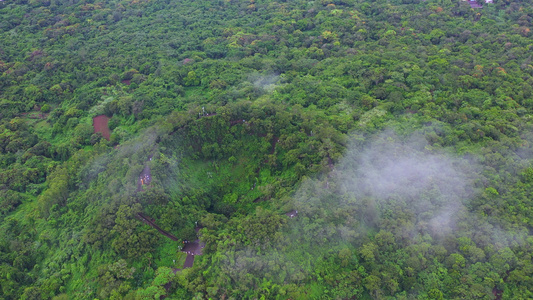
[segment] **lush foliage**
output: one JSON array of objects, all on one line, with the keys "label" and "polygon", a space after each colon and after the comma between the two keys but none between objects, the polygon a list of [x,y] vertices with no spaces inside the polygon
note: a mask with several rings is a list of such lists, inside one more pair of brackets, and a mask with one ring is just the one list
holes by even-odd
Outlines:
[{"label": "lush foliage", "polygon": [[[496,1],[474,10],[464,1],[436,0],[369,1],[363,0],[273,1],[267,0],[137,1],[4,0],[0,6],[0,299],[159,299],[162,295],[177,299],[361,299],[527,299],[533,297],[533,205],[532,201],[533,169],[533,70],[530,32],[533,9],[531,1]],[[206,246],[191,268],[181,270],[185,256],[177,250],[181,243],[172,241],[137,219],[141,212],[181,240],[195,240],[197,223]],[[399,161],[402,169],[421,171],[404,182],[378,172]],[[93,131],[92,117],[107,114],[112,132],[109,141]],[[148,167],[152,177],[148,187],[139,188],[139,175]],[[295,208],[300,213],[293,219],[284,214]]]}]

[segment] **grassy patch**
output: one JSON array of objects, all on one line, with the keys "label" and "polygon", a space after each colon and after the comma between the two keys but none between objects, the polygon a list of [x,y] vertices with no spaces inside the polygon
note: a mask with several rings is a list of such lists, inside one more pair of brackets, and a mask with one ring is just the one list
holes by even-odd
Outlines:
[{"label": "grassy patch", "polygon": [[185,260],[185,254],[179,251],[180,242],[173,241],[169,239],[165,239],[165,241],[157,248],[157,252],[155,254],[155,258],[154,262],[156,267],[161,267],[163,266],[171,268],[182,268]]}]

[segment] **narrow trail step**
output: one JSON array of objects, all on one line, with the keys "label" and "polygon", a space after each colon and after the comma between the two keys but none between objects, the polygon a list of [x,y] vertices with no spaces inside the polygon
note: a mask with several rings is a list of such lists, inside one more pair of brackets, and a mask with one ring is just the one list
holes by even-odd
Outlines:
[{"label": "narrow trail step", "polygon": [[173,240],[174,241],[178,241],[179,239],[173,235],[166,231],[162,229],[153,222],[152,219],[142,213],[138,213],[137,216],[138,220],[139,219],[146,224],[157,230],[163,235]]}]

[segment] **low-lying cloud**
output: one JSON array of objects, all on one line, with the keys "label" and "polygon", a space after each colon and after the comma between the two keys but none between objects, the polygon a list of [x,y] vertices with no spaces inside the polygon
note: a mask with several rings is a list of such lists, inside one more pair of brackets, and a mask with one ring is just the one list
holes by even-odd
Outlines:
[{"label": "low-lying cloud", "polygon": [[352,144],[339,164],[334,176],[338,191],[342,194],[347,193],[360,200],[367,198],[375,202],[376,216],[380,217],[385,214],[387,219],[393,217],[387,214],[410,212],[409,218],[420,230],[428,230],[428,233],[436,234],[453,227],[455,214],[463,207],[463,202],[473,196],[473,184],[477,168],[474,162],[438,151],[431,150],[422,136],[415,135],[407,138],[402,138],[391,132],[386,132],[361,145]]},{"label": "low-lying cloud", "polygon": [[262,89],[267,92],[271,92],[277,87],[277,83],[279,80],[279,76],[277,75],[262,75],[257,74],[250,76],[250,80],[256,88],[258,88]]}]

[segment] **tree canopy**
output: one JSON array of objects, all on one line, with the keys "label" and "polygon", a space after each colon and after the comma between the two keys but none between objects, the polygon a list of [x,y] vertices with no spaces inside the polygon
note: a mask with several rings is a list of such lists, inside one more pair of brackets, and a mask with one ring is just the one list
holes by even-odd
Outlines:
[{"label": "tree canopy", "polygon": [[[533,75],[531,29],[533,6],[528,0],[479,2],[481,8],[474,8],[466,1],[432,0],[326,0],[308,1],[236,0],[172,1],[4,0],[0,4],[0,299],[179,299],[527,299],[533,297],[533,200]],[[191,268],[184,268],[183,243],[198,239],[204,247]]]}]

